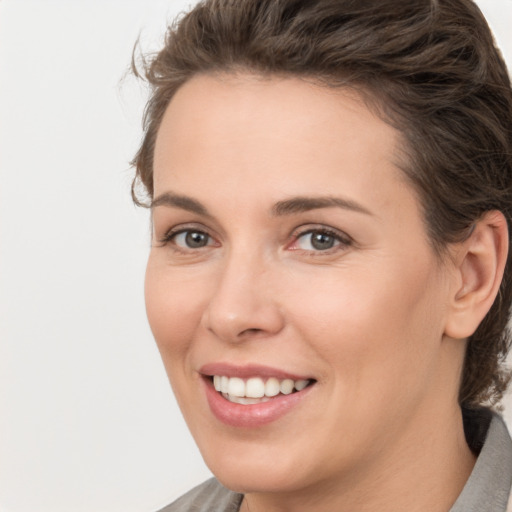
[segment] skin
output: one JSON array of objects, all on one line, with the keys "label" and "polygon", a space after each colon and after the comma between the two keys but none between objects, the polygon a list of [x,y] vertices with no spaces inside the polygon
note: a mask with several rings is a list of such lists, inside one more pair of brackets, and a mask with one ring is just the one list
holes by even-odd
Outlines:
[{"label": "skin", "polygon": [[[169,105],[157,136],[154,170],[153,242],[146,273],[146,299],[148,318],[181,410],[209,468],[225,486],[245,494],[242,510],[259,511],[448,511],[461,491],[475,462],[465,442],[457,396],[465,342],[447,335],[447,326],[456,331],[452,302],[462,288],[456,247],[451,258],[440,260],[429,245],[418,200],[398,168],[400,134],[369,111],[354,91],[326,89],[295,78],[240,76],[196,76],[178,91]],[[266,365],[317,380],[299,405],[275,421],[257,428],[236,428],[220,422],[209,409],[199,369],[210,362]],[[276,214],[275,204],[297,197],[341,197],[346,204]],[[311,232],[324,229],[335,234],[332,248],[320,251],[311,244]],[[168,235],[170,230],[205,233],[207,246],[189,247],[185,235]],[[163,194],[186,196],[197,203],[164,204]]]}]

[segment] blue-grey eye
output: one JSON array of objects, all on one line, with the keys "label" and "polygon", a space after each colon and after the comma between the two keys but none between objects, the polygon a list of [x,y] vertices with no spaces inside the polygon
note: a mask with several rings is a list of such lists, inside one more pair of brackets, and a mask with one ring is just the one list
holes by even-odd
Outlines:
[{"label": "blue-grey eye", "polygon": [[297,245],[300,249],[310,251],[321,251],[330,249],[340,244],[339,238],[325,231],[317,230],[305,233],[297,238]]},{"label": "blue-grey eye", "polygon": [[176,234],[174,237],[174,242],[177,246],[189,249],[193,249],[200,248],[208,246],[211,242],[210,236],[206,233],[200,231],[188,230]]}]

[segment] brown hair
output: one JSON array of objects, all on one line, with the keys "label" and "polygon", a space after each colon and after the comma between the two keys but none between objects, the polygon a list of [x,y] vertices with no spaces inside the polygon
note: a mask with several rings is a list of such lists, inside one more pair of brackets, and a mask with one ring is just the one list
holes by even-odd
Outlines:
[{"label": "brown hair", "polygon": [[[354,87],[373,98],[383,118],[402,132],[408,163],[402,170],[418,192],[424,211],[427,229],[434,248],[441,254],[448,243],[462,240],[485,211],[499,210],[506,216],[510,234],[512,223],[512,91],[506,67],[481,12],[471,0],[204,0],[168,29],[164,49],[143,63],[144,76],[151,86],[151,94],[144,116],[144,139],[133,161],[137,171],[131,191],[135,202],[141,204],[135,191],[140,182],[151,200],[153,192],[153,155],[156,136],[166,107],[178,88],[195,75],[202,73],[235,73],[242,70],[265,75],[295,75],[332,87]],[[512,298],[512,260],[509,254],[502,284],[495,303],[468,343],[459,397],[460,403],[469,406],[499,402],[508,382],[508,374],[502,366],[511,342],[507,328]]]}]

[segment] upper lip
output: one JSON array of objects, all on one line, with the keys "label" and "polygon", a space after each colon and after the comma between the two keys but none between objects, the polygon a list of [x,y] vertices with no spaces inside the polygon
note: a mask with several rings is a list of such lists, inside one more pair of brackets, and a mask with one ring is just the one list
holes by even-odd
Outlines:
[{"label": "upper lip", "polygon": [[217,362],[219,363],[209,363],[202,366],[199,371],[202,374],[206,376],[221,376],[236,377],[244,379],[255,377],[269,378],[273,377],[279,380],[289,379],[296,380],[314,380],[308,376],[298,375],[284,370],[257,364],[236,365],[229,363]]}]

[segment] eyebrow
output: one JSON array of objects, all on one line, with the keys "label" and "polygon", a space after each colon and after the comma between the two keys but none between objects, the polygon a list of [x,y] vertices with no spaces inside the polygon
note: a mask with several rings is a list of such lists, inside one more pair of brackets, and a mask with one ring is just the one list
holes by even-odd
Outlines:
[{"label": "eyebrow", "polygon": [[161,206],[176,207],[200,215],[208,217],[212,217],[204,205],[202,205],[199,201],[187,196],[174,194],[169,192],[166,192],[154,199],[151,203],[150,208],[153,209],[156,207]]},{"label": "eyebrow", "polygon": [[[333,207],[337,207],[369,215],[374,215],[367,208],[352,200],[345,198],[329,196],[312,197],[304,196],[297,196],[286,200],[280,201],[274,204],[271,210],[272,215],[277,216],[282,216],[305,212],[316,209]],[[188,196],[180,195],[168,192],[162,194],[153,200],[150,207],[152,209],[159,206],[165,206],[178,208],[207,217],[213,217],[208,211],[206,207],[198,201]]]},{"label": "eyebrow", "polygon": [[337,207],[369,215],[373,215],[372,212],[360,204],[352,200],[345,198],[329,196],[314,197],[298,196],[286,200],[277,202],[272,209],[272,214],[276,216],[287,215],[304,212],[317,209],[333,207]]}]

